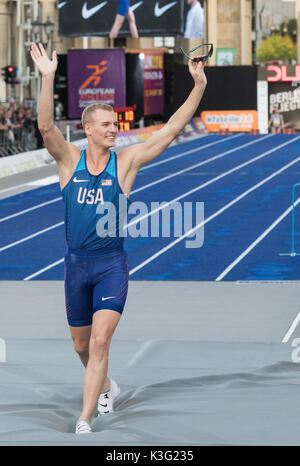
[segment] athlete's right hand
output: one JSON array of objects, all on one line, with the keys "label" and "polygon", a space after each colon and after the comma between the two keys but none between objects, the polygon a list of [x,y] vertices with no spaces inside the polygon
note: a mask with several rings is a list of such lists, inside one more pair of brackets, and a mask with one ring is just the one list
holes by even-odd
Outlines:
[{"label": "athlete's right hand", "polygon": [[49,59],[42,44],[40,42],[38,47],[35,43],[32,43],[31,49],[30,52],[32,59],[37,66],[43,77],[49,75],[53,74],[54,75],[57,68],[57,55],[56,51],[53,51],[52,56],[52,60]]}]

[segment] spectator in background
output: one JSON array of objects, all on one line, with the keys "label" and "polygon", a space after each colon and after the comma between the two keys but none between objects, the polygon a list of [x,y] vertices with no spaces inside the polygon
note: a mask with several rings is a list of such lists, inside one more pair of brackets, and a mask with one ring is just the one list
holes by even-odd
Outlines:
[{"label": "spectator in background", "polygon": [[9,101],[9,109],[12,113],[12,117],[16,117],[15,116],[17,112],[16,103],[14,99],[12,97]]},{"label": "spectator in background", "polygon": [[9,109],[4,113],[4,117],[7,124],[9,128],[13,129],[16,128],[20,127],[21,125],[17,123],[15,119],[14,120],[13,111],[10,109]]},{"label": "spectator in background", "polygon": [[115,17],[115,20],[109,35],[110,38],[116,38],[118,35],[121,28],[126,17],[129,23],[129,27],[132,38],[138,38],[139,36],[135,20],[135,16],[133,12],[130,8],[130,0],[117,0],[117,13]]},{"label": "spectator in background", "polygon": [[62,103],[61,103],[59,99],[59,95],[58,94],[54,94],[54,120],[57,121],[61,120],[62,119],[63,111],[64,108]]},{"label": "spectator in background", "polygon": [[280,108],[276,107],[269,120],[268,128],[270,129],[271,127],[271,132],[274,133],[281,133],[284,129],[284,120],[282,115],[280,114],[279,109]]},{"label": "spectator in background", "polygon": [[21,128],[21,124],[19,124],[14,120],[13,115],[13,111],[11,107],[4,113],[4,116],[5,122],[8,128],[8,135],[7,133],[8,141],[12,144],[16,143],[15,142],[15,135],[13,130],[17,128]]},{"label": "spectator in background", "polygon": [[190,8],[187,14],[185,30],[184,34],[184,38],[200,38],[204,37],[204,14],[203,9],[198,0],[187,0],[187,4],[191,7]]},{"label": "spectator in background", "polygon": [[0,156],[12,155],[18,153],[43,147],[43,142],[37,127],[36,116],[33,116],[32,110],[27,103],[27,105],[23,103],[17,105],[14,99],[10,99],[9,103],[3,104],[0,103]]},{"label": "spectator in background", "polygon": [[5,120],[5,113],[3,109],[3,107],[1,104],[0,113],[0,129],[3,130],[8,130],[8,126]]},{"label": "spectator in background", "polygon": [[23,123],[23,127],[25,131],[25,150],[31,150],[32,148],[32,139],[34,127],[34,123],[35,119],[33,117],[31,109],[27,109],[25,113],[24,121]]},{"label": "spectator in background", "polygon": [[16,113],[16,123],[22,126],[23,126],[25,118],[24,112],[22,108],[19,108]]}]

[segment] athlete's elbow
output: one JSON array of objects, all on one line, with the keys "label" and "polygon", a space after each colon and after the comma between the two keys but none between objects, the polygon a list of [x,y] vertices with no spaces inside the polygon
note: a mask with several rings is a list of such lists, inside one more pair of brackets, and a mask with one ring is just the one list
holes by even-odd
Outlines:
[{"label": "athlete's elbow", "polygon": [[47,134],[48,133],[54,128],[54,124],[53,122],[49,123],[50,122],[44,122],[38,121],[38,128],[42,136]]},{"label": "athlete's elbow", "polygon": [[171,142],[178,137],[181,133],[184,127],[185,126],[180,125],[175,122],[169,122],[168,125],[168,136]]}]

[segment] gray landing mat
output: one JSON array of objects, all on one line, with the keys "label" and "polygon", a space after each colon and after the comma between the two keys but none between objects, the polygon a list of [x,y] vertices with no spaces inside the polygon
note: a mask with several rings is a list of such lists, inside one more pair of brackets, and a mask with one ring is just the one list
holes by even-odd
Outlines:
[{"label": "gray landing mat", "polygon": [[[61,282],[1,282],[0,287],[1,298],[0,335],[6,343],[6,362],[0,363],[0,445],[300,445],[299,363],[292,362],[292,344],[282,344],[281,339],[297,313],[300,285],[296,283],[259,284],[166,282],[131,282],[127,306],[112,343],[110,358],[110,374],[120,385],[122,391],[115,404],[115,413],[93,420],[93,435],[78,436],[74,434],[74,426],[81,408],[84,369],[73,349],[65,319],[63,305],[63,288]],[[188,295],[188,301],[182,302],[183,291]]]}]

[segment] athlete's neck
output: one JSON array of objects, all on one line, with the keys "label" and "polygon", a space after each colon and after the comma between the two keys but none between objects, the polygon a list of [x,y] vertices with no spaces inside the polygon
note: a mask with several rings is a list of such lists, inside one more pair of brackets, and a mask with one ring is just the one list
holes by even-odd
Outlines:
[{"label": "athlete's neck", "polygon": [[100,148],[92,147],[89,144],[86,150],[86,162],[90,171],[100,172],[104,169],[107,163],[110,156],[110,152],[109,148],[103,147]]}]

